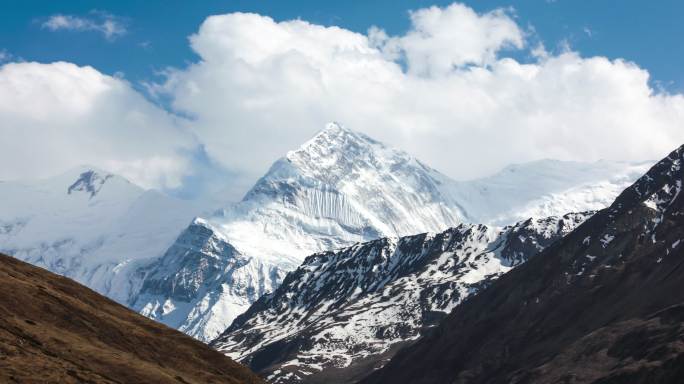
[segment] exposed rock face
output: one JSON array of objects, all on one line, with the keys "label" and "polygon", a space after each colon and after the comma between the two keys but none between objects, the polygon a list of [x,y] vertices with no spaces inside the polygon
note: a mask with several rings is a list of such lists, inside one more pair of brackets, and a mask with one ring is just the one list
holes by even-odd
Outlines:
[{"label": "exposed rock face", "polygon": [[101,175],[93,170],[89,170],[80,174],[80,177],[67,189],[67,193],[71,194],[78,191],[84,192],[90,195],[91,198],[95,196],[100,190],[108,179],[114,177],[114,175],[110,174]]}]

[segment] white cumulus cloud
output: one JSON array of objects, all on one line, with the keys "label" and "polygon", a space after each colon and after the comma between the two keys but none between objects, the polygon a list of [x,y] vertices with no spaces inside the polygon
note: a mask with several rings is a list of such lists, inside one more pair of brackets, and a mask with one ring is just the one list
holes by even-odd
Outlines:
[{"label": "white cumulus cloud", "polygon": [[388,38],[384,32],[377,28],[372,28],[370,32],[376,45],[390,58],[396,60],[404,56],[410,73],[415,74],[438,75],[447,74],[458,67],[469,64],[481,66],[495,62],[498,51],[505,47],[520,48],[524,46],[523,33],[505,9],[499,9],[480,15],[465,5],[455,3],[445,8],[432,7],[410,12],[412,29],[403,36]]},{"label": "white cumulus cloud", "polygon": [[321,128],[326,121],[335,120],[408,151],[456,179],[486,175],[510,163],[549,158],[590,161],[600,159],[632,160],[657,159],[684,141],[684,97],[651,89],[648,72],[630,61],[583,56],[569,49],[554,55],[537,46],[529,50],[532,63],[522,63],[508,56],[509,49],[528,49],[524,34],[506,9],[480,14],[457,3],[445,8],[432,7],[410,13],[412,27],[402,36],[390,36],[379,28],[372,28],[366,35],[337,27],[326,27],[299,20],[277,22],[263,15],[238,13],[208,17],[190,43],[202,59],[186,68],[170,70],[167,81],[156,89],[172,97],[174,109],[194,117],[190,125],[214,160],[257,178],[275,158],[286,153]]}]

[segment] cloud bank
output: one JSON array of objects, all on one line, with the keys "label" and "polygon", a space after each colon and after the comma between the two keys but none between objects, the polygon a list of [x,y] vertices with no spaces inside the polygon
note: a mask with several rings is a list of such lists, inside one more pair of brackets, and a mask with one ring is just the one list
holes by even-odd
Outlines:
[{"label": "cloud bank", "polygon": [[526,49],[525,35],[506,9],[479,15],[466,6],[455,4],[445,8],[432,7],[410,13],[412,28],[403,36],[389,36],[377,27],[365,35],[334,27],[324,27],[299,20],[280,22],[256,14],[233,14],[208,17],[190,43],[203,60],[183,69],[172,71],[162,89],[173,98],[174,108],[195,117],[192,128],[207,146],[210,155],[229,167],[239,165],[255,173],[264,171],[275,154],[283,154],[320,128],[325,121],[336,120],[408,151],[450,175],[462,179],[492,172],[506,164],[548,157],[579,160],[616,159],[631,160],[656,158],[684,141],[684,100],[681,95],[660,94],[648,86],[648,72],[629,62],[598,57],[584,58],[572,50],[554,55],[534,47],[537,58],[527,65],[502,55],[503,49]]},{"label": "cloud bank", "polygon": [[[6,64],[0,72],[0,117],[3,133],[11,132],[10,143],[29,143],[35,135],[51,138],[41,146],[47,154],[40,160],[24,159],[36,169],[52,156],[85,157],[98,162],[100,150],[80,154],[70,142],[73,130],[79,133],[78,145],[113,142],[107,161],[130,175],[156,161],[145,173],[146,184],[177,183],[192,170],[184,153],[200,144],[212,162],[240,177],[229,182],[247,187],[278,157],[295,148],[332,119],[411,153],[454,178],[469,178],[486,175],[508,164],[546,158],[590,161],[599,159],[632,160],[657,159],[684,141],[684,96],[651,89],[648,72],[630,61],[584,56],[570,50],[552,54],[540,46],[530,46],[528,32],[519,27],[511,10],[497,9],[482,15],[458,3],[444,8],[432,7],[410,12],[411,28],[400,36],[391,36],[377,26],[362,34],[334,26],[322,26],[299,20],[277,22],[264,15],[237,13],[208,17],[189,41],[201,60],[184,68],[169,68],[165,82],[149,86],[153,93],[171,99],[171,113],[186,117],[180,119],[148,103],[122,80],[102,75],[93,69],[64,64]],[[40,100],[26,105],[9,99],[13,92],[24,92],[26,100]],[[132,144],[127,140],[144,131],[147,139]],[[531,57],[526,64],[511,57],[513,52]],[[27,150],[15,149],[12,156],[27,158]],[[0,179],[16,172],[3,165]],[[67,71],[80,85],[62,78]]]},{"label": "cloud bank", "polygon": [[182,155],[196,146],[193,136],[183,129],[176,118],[147,101],[123,80],[105,75],[90,67],[80,67],[70,63],[59,62],[50,64],[28,63],[10,63],[0,67],[0,164],[0,179],[14,179],[48,177],[82,164],[94,165],[120,174],[145,187],[169,188],[178,187],[183,176],[190,172],[188,158]]}]

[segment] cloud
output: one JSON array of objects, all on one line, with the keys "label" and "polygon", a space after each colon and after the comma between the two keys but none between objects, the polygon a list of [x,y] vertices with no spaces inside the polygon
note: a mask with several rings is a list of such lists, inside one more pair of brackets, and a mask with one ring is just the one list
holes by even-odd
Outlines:
[{"label": "cloud", "polygon": [[[444,8],[432,7],[410,12],[410,30],[394,37],[377,26],[363,33],[296,20],[278,22],[259,14],[237,13],[207,17],[189,43],[201,59],[183,68],[168,68],[161,83],[144,85],[151,93],[170,103],[170,113],[147,101],[122,79],[105,75],[92,68],[65,64],[10,63],[0,67],[0,134],[0,179],[32,175],[47,175],[79,163],[90,163],[119,172],[146,186],[182,189],[193,183],[193,196],[208,188],[216,191],[219,178],[230,185],[230,197],[237,199],[278,158],[295,148],[333,119],[410,153],[452,177],[462,179],[487,175],[509,164],[547,158],[588,161],[601,159],[628,160],[658,159],[684,141],[684,97],[650,87],[648,72],[631,61],[601,57],[584,57],[569,46],[552,53],[539,44],[532,44],[508,8],[479,14],[464,5],[456,4]],[[528,63],[512,57],[528,57]]]},{"label": "cloud", "polygon": [[[173,109],[194,119],[188,127],[200,138],[209,156],[227,168],[239,170],[253,178],[264,172],[273,159],[296,147],[332,119],[412,153],[443,172],[460,179],[486,175],[510,163],[549,158],[590,161],[599,159],[632,160],[656,159],[684,141],[684,97],[661,92],[649,87],[649,73],[634,63],[600,57],[583,57],[568,46],[555,55],[538,46],[528,48],[524,34],[506,9],[479,14],[460,4],[443,8],[433,7],[411,13],[411,29],[401,36],[390,36],[378,27],[363,35],[338,27],[326,27],[299,20],[278,22],[257,14],[237,13],[208,17],[190,41],[201,60],[185,68],[168,70],[166,81],[154,89],[171,97]],[[529,49],[532,63],[523,63],[505,55],[511,49]]]},{"label": "cloud", "polygon": [[145,187],[168,188],[178,187],[183,177],[191,172],[189,154],[197,145],[192,135],[186,132],[175,117],[148,102],[127,83],[121,79],[105,75],[92,68],[61,62],[45,64],[27,62],[4,64],[0,69],[0,179],[16,179],[52,176],[79,165],[93,165],[118,173]]},{"label": "cloud", "polygon": [[509,10],[499,9],[480,15],[465,5],[455,3],[445,8],[432,7],[410,12],[412,29],[404,36],[388,38],[384,32],[376,27],[371,29],[370,34],[372,41],[390,59],[396,60],[404,56],[409,73],[419,75],[442,75],[450,73],[454,69],[468,64],[481,66],[493,63],[499,50],[507,47],[520,49],[524,46],[523,33],[509,15]]},{"label": "cloud", "polygon": [[53,31],[63,30],[80,31],[93,31],[101,33],[107,40],[114,40],[119,37],[124,35],[128,32],[123,22],[120,18],[105,12],[97,11],[92,11],[90,17],[82,17],[71,15],[56,14],[51,16],[41,24],[41,27]]}]

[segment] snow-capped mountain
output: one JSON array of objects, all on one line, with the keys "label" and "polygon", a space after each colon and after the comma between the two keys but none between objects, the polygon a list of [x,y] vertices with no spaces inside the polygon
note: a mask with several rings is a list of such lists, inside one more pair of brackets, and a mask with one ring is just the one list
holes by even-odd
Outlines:
[{"label": "snow-capped mountain", "polygon": [[530,219],[502,229],[483,225],[463,224],[438,234],[424,234],[398,238],[385,238],[339,250],[315,254],[307,258],[299,268],[287,275],[283,283],[273,294],[263,296],[245,313],[237,318],[227,330],[211,344],[216,348],[261,373],[273,383],[296,383],[310,379],[331,382],[331,370],[350,380],[354,370],[366,371],[374,368],[390,357],[398,346],[418,338],[423,330],[433,326],[466,298],[569,232],[586,219],[591,213],[582,213],[534,220]]},{"label": "snow-capped mountain", "polygon": [[491,177],[472,181],[455,182],[403,152],[388,147],[364,135],[332,123],[306,143],[274,163],[270,170],[259,180],[242,201],[206,215],[202,213],[208,204],[178,200],[152,190],[145,191],[120,177],[86,166],[49,179],[35,182],[0,182],[0,250],[19,258],[74,279],[153,318],[207,341],[213,339],[264,292],[273,292],[287,272],[293,270],[310,254],[346,247],[373,239],[442,231],[463,222],[509,224],[524,218],[601,208],[627,183],[635,179],[645,166],[622,163],[572,163],[547,160],[510,167]]},{"label": "snow-capped mountain", "polygon": [[[130,305],[151,317],[185,331],[201,340],[210,341],[227,328],[235,317],[246,310],[262,293],[271,291],[278,286],[286,272],[296,268],[306,256],[319,251],[335,249],[386,236],[405,235],[429,231],[439,231],[462,222],[464,217],[458,205],[443,190],[451,180],[423,164],[404,152],[390,148],[364,135],[332,123],[313,138],[275,163],[239,203],[193,223],[193,233],[202,233],[201,240],[189,242],[183,234],[157,265],[153,265],[141,272],[156,281],[175,281],[183,278],[185,265],[218,264],[210,275],[193,280],[197,285],[190,295],[177,296],[176,290],[163,291],[158,284],[145,283],[139,295]],[[222,246],[206,246],[210,243]]]},{"label": "snow-capped mountain", "polygon": [[127,302],[130,294],[138,289],[133,273],[139,264],[160,256],[198,211],[195,205],[172,198],[156,191],[146,191],[123,178],[92,167],[80,167],[55,177],[44,180],[25,182],[0,182],[0,251],[30,263],[69,277],[89,287],[122,303]]},{"label": "snow-capped mountain", "polygon": [[362,134],[350,130],[335,123],[331,123],[309,141],[277,161],[246,195],[241,203],[219,212],[208,220],[240,250],[260,258],[282,263],[284,258],[296,267],[307,256],[317,251],[337,248],[358,242],[391,235],[407,235],[427,231],[438,231],[461,222],[464,215],[443,189],[450,182],[449,178],[423,164],[403,151],[390,148]]},{"label": "snow-capped mountain", "polygon": [[[335,123],[330,123],[314,137],[276,162],[246,195],[242,201],[193,222],[194,232],[203,233],[201,241],[190,243],[183,234],[161,260],[139,271],[156,282],[146,284],[129,305],[155,319],[183,330],[205,342],[212,340],[255,300],[259,293],[273,291],[286,273],[296,268],[306,256],[384,237],[404,236],[427,232],[440,232],[464,222],[510,224],[528,217],[540,217],[601,208],[625,185],[638,177],[647,165],[601,162],[588,164],[547,160],[510,167],[489,178],[464,182],[457,182],[423,164],[405,152],[388,147],[366,136]],[[192,294],[178,296],[174,288],[165,292],[157,282],[182,280],[187,265],[216,263],[215,271],[194,280]],[[245,287],[254,287],[256,293],[243,294]],[[238,256],[241,261],[222,260]],[[208,244],[221,243],[219,250]],[[228,247],[233,250],[227,253],[220,250]],[[237,280],[241,286],[232,288]]]},{"label": "snow-capped mountain", "polygon": [[405,383],[582,383],[678,383],[684,380],[682,365],[684,361],[684,282],[682,276],[684,260],[684,197],[682,193],[684,150],[682,146],[651,168],[643,177],[622,192],[609,207],[598,212],[569,234],[523,265],[494,282],[490,287],[459,306],[424,338],[400,352],[382,369],[372,372],[362,383],[366,384]]}]

